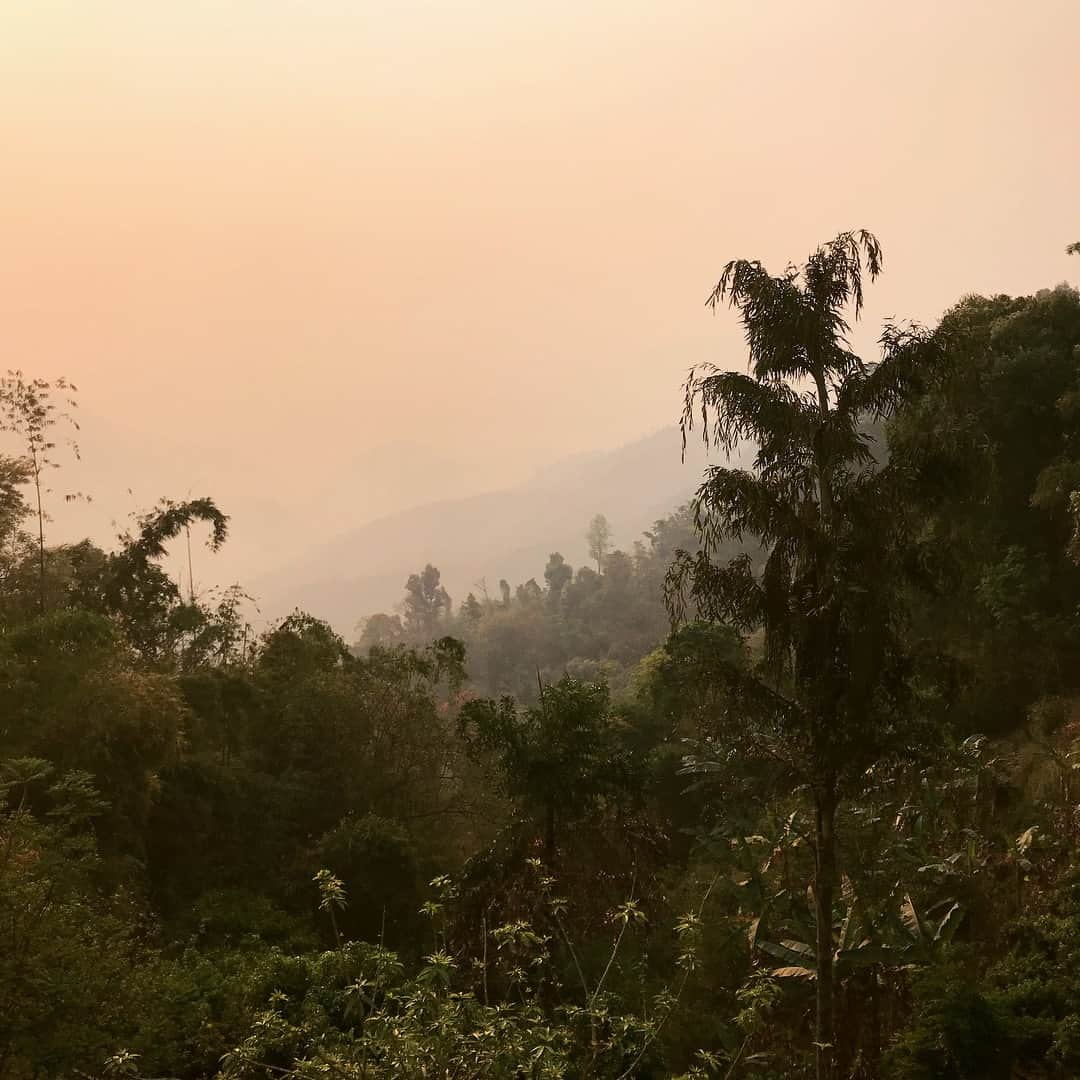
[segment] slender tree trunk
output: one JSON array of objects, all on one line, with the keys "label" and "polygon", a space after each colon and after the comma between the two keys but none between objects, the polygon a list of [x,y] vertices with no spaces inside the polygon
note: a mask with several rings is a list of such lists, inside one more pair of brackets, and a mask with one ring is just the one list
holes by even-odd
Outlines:
[{"label": "slender tree trunk", "polygon": [[816,1024],[815,1028],[817,1080],[832,1080],[834,1056],[834,1008],[832,920],[835,885],[835,839],[834,828],[836,801],[835,786],[830,781],[816,796],[815,818],[816,830],[814,897],[817,928],[816,937]]},{"label": "slender tree trunk", "polygon": [[40,611],[44,615],[46,604],[45,563],[44,532],[44,519],[41,492],[40,472],[35,466],[34,474],[39,532],[39,597]]},{"label": "slender tree trunk", "polygon": [[555,856],[556,830],[556,809],[553,801],[549,801],[546,808],[545,837],[544,847],[545,851],[545,863],[549,869],[554,866]]},{"label": "slender tree trunk", "polygon": [[[827,473],[825,462],[820,449],[816,452],[819,489],[820,512],[822,523],[827,529],[832,521],[833,511],[831,487]],[[815,382],[819,403],[819,408],[823,418],[828,418],[830,407],[828,389],[823,370],[817,367],[814,373]]]},{"label": "slender tree trunk", "polygon": [[815,385],[818,396],[818,401],[820,410],[823,415],[827,415],[830,409],[830,405],[828,389],[823,369],[819,365],[814,372],[814,377]]},{"label": "slender tree trunk", "polygon": [[[836,781],[828,775],[815,795],[815,817],[816,833],[814,894],[816,921],[816,1073],[817,1080],[831,1080],[834,1075],[834,1007],[832,922],[836,872],[835,834]],[[832,529],[833,505],[830,477],[823,450],[820,446],[816,451],[819,488],[819,513],[823,532],[827,533]],[[824,364],[814,364],[813,370],[820,410],[823,420],[829,416],[830,406]],[[832,597],[829,578],[829,561],[819,568],[819,586],[824,596]],[[833,628],[826,622],[826,630]]]},{"label": "slender tree trunk", "polygon": [[195,603],[195,596],[193,575],[191,545],[190,538],[190,526],[185,526],[187,553],[187,557],[189,576],[189,602],[193,607]]},{"label": "slender tree trunk", "polygon": [[881,1022],[880,997],[877,972],[872,968],[869,986],[871,1023],[869,1057],[870,1061],[871,1075],[876,1076],[879,1072],[881,1053]]}]

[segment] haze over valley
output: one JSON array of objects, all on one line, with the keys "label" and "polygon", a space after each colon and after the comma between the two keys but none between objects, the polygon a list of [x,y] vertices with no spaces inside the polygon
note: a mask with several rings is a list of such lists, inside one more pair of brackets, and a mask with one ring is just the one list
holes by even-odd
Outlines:
[{"label": "haze over valley", "polygon": [[0,11],[0,880],[0,1080],[1073,1080],[1080,1075],[1080,77],[1077,0],[866,1],[532,0],[36,0]]}]

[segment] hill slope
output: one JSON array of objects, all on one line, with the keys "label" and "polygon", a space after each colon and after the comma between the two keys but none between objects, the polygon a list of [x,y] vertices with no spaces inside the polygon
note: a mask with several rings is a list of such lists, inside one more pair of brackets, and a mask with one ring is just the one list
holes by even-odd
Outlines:
[{"label": "hill slope", "polygon": [[517,487],[461,499],[429,503],[382,518],[344,534],[315,550],[311,555],[252,582],[264,615],[275,618],[297,607],[320,615],[348,637],[359,619],[378,610],[390,610],[401,598],[406,577],[430,562],[442,570],[443,581],[456,602],[483,580],[494,595],[501,577],[515,584],[541,575],[549,553],[560,550],[574,566],[588,561],[584,534],[591,516],[604,512],[612,527],[615,546],[628,549],[655,520],[689,498],[700,480],[704,459],[699,443],[690,445],[685,463],[681,462],[679,433],[673,426],[610,452],[576,456],[553,464]]}]

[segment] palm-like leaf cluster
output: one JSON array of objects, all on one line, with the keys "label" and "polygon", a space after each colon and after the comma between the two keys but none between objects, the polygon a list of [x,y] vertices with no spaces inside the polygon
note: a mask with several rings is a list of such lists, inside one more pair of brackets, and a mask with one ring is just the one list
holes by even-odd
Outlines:
[{"label": "palm-like leaf cluster", "polygon": [[[682,424],[684,440],[698,425],[706,445],[729,454],[745,442],[757,448],[752,470],[717,466],[708,469],[695,499],[695,520],[704,542],[700,554],[679,553],[668,579],[668,601],[675,619],[692,610],[702,617],[728,622],[743,632],[764,631],[764,672],[774,691],[783,693],[809,742],[811,772],[836,750],[842,712],[865,710],[884,684],[894,575],[900,552],[897,542],[905,479],[897,470],[878,464],[867,424],[887,418],[931,370],[937,341],[921,328],[888,324],[880,335],[881,359],[869,364],[850,349],[848,310],[857,318],[864,303],[863,277],[873,280],[882,270],[882,249],[871,233],[846,232],[813,253],[805,264],[773,277],[758,262],[729,262],[708,302],[729,304],[739,313],[749,350],[749,374],[699,367],[687,380]],[[757,566],[747,555],[721,567],[710,559],[722,540],[755,541],[763,555]]]},{"label": "palm-like leaf cluster", "polygon": [[[715,729],[728,754],[769,761],[783,783],[807,786],[815,806],[816,1011],[817,1073],[819,1080],[832,1076],[832,908],[836,879],[835,811],[844,789],[880,757],[904,746],[907,674],[898,623],[900,586],[906,566],[904,526],[905,478],[898,468],[876,460],[867,424],[888,418],[930,370],[937,341],[918,327],[886,326],[880,338],[881,359],[868,364],[850,348],[848,311],[857,319],[864,303],[863,282],[880,274],[883,254],[875,237],[865,231],[844,233],[814,252],[804,264],[772,277],[759,262],[739,260],[727,264],[708,302],[732,306],[743,325],[749,356],[749,373],[696,368],[687,381],[682,426],[684,442],[697,423],[707,447],[730,453],[746,441],[757,448],[753,469],[709,468],[695,499],[695,520],[704,543],[696,556],[680,551],[667,578],[667,599],[675,620],[689,612],[763,637],[761,661],[752,669],[721,657],[711,674],[722,690]],[[756,541],[763,557],[757,566],[747,555],[719,567],[712,560],[722,540]]]}]

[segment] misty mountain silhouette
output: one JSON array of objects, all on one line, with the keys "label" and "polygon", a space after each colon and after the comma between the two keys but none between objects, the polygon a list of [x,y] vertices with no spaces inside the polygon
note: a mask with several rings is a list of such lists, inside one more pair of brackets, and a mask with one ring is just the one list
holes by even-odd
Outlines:
[{"label": "misty mountain silhouette", "polygon": [[670,427],[611,451],[571,456],[542,469],[521,485],[471,497],[427,503],[376,520],[345,533],[313,550],[309,555],[250,582],[264,616],[275,619],[298,607],[326,619],[349,639],[359,619],[378,611],[389,611],[402,599],[406,577],[429,562],[441,569],[443,582],[457,605],[469,591],[479,592],[484,585],[495,596],[501,577],[515,585],[534,576],[540,582],[549,553],[559,551],[576,567],[588,562],[585,533],[592,515],[605,513],[612,527],[615,546],[629,549],[655,521],[688,499],[699,484],[705,459],[699,440],[688,445],[685,463],[681,459],[681,439],[677,428]]}]

